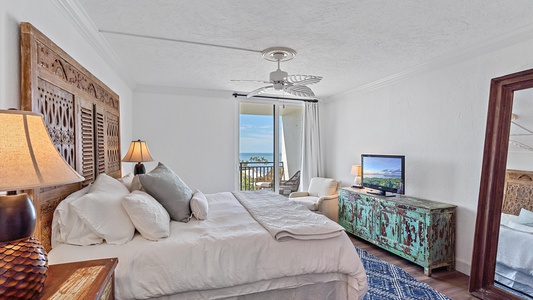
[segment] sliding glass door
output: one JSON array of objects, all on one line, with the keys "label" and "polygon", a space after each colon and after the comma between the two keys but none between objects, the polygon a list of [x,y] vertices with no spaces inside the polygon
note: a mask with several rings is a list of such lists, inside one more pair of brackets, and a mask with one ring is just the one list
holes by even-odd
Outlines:
[{"label": "sliding glass door", "polygon": [[294,174],[298,174],[301,158],[302,110],[302,104],[284,104],[261,102],[242,101],[239,105],[240,116],[239,123],[239,172],[238,177],[240,190],[247,190],[270,189],[287,195],[295,190],[294,177],[292,182],[288,181]]}]

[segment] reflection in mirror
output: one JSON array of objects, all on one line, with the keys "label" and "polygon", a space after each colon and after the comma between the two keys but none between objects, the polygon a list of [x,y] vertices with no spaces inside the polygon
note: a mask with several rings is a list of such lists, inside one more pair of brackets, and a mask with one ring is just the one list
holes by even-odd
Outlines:
[{"label": "reflection in mirror", "polygon": [[[533,287],[533,233],[527,233],[529,221],[524,221],[528,213],[521,214],[522,208],[533,211],[533,133],[533,69],[524,71],[492,79],[491,83],[483,157],[477,214],[475,238],[472,261],[469,290],[476,297],[482,299],[531,299],[529,287]],[[519,285],[525,287],[524,294],[519,294],[516,290]],[[512,235],[519,235],[518,239]]]},{"label": "reflection in mirror", "polygon": [[509,143],[508,157],[507,162],[507,169],[526,170],[533,171],[533,88],[531,89],[520,90],[514,92]]},{"label": "reflection in mirror", "polygon": [[525,299],[533,295],[533,213],[526,213],[533,210],[533,104],[533,89],[514,91],[509,140],[509,147],[507,159],[507,166],[500,224],[495,273],[494,277],[495,285]]}]

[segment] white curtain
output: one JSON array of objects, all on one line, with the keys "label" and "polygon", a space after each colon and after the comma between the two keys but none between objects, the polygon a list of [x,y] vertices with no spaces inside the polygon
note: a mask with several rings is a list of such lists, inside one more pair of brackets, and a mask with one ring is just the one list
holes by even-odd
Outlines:
[{"label": "white curtain", "polygon": [[305,105],[303,120],[302,149],[302,155],[301,178],[300,190],[306,191],[309,186],[310,179],[314,177],[319,177],[323,174],[323,170],[320,146],[321,146],[319,128],[319,112],[318,103],[314,103],[306,102]]}]

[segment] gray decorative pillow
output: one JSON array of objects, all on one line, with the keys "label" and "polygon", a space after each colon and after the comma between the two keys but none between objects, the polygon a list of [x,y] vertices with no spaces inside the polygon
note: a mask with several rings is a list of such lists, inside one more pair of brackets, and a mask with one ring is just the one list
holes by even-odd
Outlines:
[{"label": "gray decorative pillow", "polygon": [[160,162],[155,169],[146,174],[139,175],[139,179],[146,192],[156,199],[168,212],[172,220],[184,222],[188,222],[191,213],[189,204],[193,194],[192,190],[170,169]]}]

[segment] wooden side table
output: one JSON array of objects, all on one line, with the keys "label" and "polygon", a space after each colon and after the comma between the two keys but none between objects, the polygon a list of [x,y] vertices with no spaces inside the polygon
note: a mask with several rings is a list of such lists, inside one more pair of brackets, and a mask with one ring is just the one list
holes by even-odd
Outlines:
[{"label": "wooden side table", "polygon": [[51,265],[49,267],[43,290],[40,294],[38,299],[94,299],[111,300],[115,299],[114,294],[114,271],[118,261],[117,257],[116,258],[103,259]]}]

